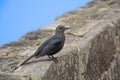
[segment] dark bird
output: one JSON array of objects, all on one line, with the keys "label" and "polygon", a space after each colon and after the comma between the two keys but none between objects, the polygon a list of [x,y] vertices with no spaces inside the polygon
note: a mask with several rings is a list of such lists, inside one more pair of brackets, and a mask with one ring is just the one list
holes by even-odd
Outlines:
[{"label": "dark bird", "polygon": [[23,65],[29,60],[34,57],[36,58],[47,55],[49,58],[50,59],[54,61],[57,61],[57,57],[56,59],[53,55],[60,51],[63,47],[64,45],[65,40],[65,36],[64,32],[66,29],[70,29],[65,27],[66,26],[60,25],[58,26],[57,27],[55,33],[56,34],[42,44],[40,47],[38,47],[37,51],[23,62],[20,64],[20,66]]}]

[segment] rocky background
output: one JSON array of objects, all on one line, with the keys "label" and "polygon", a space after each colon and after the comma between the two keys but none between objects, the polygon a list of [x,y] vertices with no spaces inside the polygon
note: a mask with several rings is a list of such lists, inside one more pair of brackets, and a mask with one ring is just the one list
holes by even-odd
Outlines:
[{"label": "rocky background", "polygon": [[[93,0],[85,6],[74,11],[70,12],[67,13],[62,16],[58,17],[53,24],[43,29],[40,29],[36,31],[28,33],[21,38],[18,42],[14,42],[4,45],[0,48],[0,80],[120,80],[120,0]],[[55,63],[52,61],[47,61],[48,57],[47,56],[39,58],[40,59],[31,59],[27,64],[20,67],[16,67],[28,57],[33,54],[39,45],[44,41],[54,34],[54,30],[58,24],[66,25],[64,26],[70,27],[70,30],[66,31],[66,40],[64,48],[57,54],[54,56],[58,57],[59,63]]]}]

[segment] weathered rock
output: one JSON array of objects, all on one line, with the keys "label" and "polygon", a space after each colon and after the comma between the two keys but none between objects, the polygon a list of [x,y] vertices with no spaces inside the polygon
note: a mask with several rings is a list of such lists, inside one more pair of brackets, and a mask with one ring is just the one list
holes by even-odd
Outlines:
[{"label": "weathered rock", "polygon": [[30,80],[30,78],[29,77],[17,75],[9,73],[0,73],[0,80]]},{"label": "weathered rock", "polygon": [[[56,19],[56,21],[51,25],[50,25],[43,29],[28,33],[24,36],[17,42],[10,43],[0,47],[0,80],[119,80],[120,78],[120,61],[119,63],[120,57],[120,6],[118,5],[120,1],[118,0],[94,0],[85,6],[76,10],[63,15]],[[57,25],[58,25],[61,24],[71,28],[71,29],[66,32],[66,40],[64,48],[59,53],[54,56],[58,56],[59,63],[55,63],[52,61],[48,61],[48,56],[42,57],[38,59],[34,59],[34,58],[27,62],[27,64],[19,67],[17,67],[22,61],[34,53],[38,47],[40,45],[47,39],[54,34],[53,33],[53,32]]]}]

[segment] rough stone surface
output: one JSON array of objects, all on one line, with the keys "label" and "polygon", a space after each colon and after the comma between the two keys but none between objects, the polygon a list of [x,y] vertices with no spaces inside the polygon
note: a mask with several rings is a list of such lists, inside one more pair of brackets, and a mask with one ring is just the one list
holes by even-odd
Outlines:
[{"label": "rough stone surface", "polygon": [[8,73],[0,73],[0,80],[30,80],[30,78],[26,76],[22,77],[22,76],[15,75]]},{"label": "rough stone surface", "polygon": [[[58,17],[54,23],[42,29],[28,33],[21,38],[18,42],[14,42],[7,44],[4,45],[0,47],[0,80],[120,80],[120,0],[93,0],[85,6],[74,11],[69,12],[65,14],[62,16]],[[24,60],[35,52],[39,45],[43,43],[43,42],[54,34],[54,30],[58,24],[66,25],[64,26],[70,27],[70,30],[66,31],[66,40],[64,48],[57,54],[54,56],[58,57],[59,63],[55,63],[52,61],[48,61],[48,57],[47,56],[39,58],[40,59],[31,59],[27,64],[20,67],[16,67]]]}]

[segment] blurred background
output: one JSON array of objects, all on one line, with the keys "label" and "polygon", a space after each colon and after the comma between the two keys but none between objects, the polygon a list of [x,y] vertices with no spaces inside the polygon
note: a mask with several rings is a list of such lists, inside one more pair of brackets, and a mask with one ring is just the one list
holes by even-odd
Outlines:
[{"label": "blurred background", "polygon": [[63,14],[76,9],[85,5],[92,0],[42,0],[44,1],[40,0],[0,0],[0,46],[7,43],[17,41],[19,40],[21,36],[25,35],[27,32],[34,31],[42,27],[44,27],[48,25],[52,24],[57,17],[63,15]]}]

